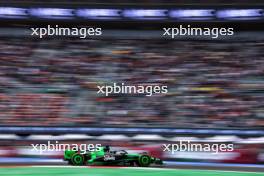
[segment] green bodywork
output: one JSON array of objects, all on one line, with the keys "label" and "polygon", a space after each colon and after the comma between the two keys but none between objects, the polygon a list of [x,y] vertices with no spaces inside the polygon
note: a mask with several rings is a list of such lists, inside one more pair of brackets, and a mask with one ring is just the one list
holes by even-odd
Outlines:
[{"label": "green bodywork", "polygon": [[105,154],[104,149],[105,148],[101,147],[100,146],[99,151],[98,151],[91,152],[90,156],[91,154],[91,159],[87,161],[89,162],[87,163],[93,163],[96,158],[99,157],[103,157]]}]

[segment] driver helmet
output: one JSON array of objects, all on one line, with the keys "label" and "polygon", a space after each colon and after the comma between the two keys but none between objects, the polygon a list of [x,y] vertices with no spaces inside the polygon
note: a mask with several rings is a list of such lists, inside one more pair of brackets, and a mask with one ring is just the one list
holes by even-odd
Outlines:
[{"label": "driver helmet", "polygon": [[108,145],[107,144],[104,148],[104,152],[109,152],[110,150],[110,146]]}]

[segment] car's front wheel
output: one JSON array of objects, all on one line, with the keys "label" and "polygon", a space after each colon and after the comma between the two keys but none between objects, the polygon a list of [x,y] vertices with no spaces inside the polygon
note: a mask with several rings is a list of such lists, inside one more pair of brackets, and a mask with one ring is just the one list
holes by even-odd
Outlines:
[{"label": "car's front wheel", "polygon": [[146,155],[141,155],[138,160],[138,165],[142,167],[147,167],[151,164],[151,160],[150,156]]}]

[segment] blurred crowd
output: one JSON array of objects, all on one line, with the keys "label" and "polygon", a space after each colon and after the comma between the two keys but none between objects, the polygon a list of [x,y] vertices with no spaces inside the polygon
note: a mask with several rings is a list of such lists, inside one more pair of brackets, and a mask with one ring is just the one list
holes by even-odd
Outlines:
[{"label": "blurred crowd", "polygon": [[[151,126],[200,128],[251,128],[264,127],[264,43],[238,42],[234,43],[230,42],[188,41],[138,40],[76,40],[72,39],[48,40],[9,39],[1,38],[0,46],[0,125],[79,125],[86,126],[90,125],[107,126]],[[168,94],[156,94],[150,97],[143,95],[126,95],[116,94],[106,97],[101,94],[97,94],[97,86],[103,84],[110,84],[114,82],[132,85],[142,84],[155,84],[168,86]]]}]

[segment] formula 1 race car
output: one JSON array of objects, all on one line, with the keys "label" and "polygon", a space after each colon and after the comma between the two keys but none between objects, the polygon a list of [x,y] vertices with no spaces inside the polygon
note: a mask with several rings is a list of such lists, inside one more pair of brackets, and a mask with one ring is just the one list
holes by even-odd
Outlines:
[{"label": "formula 1 race car", "polygon": [[151,165],[151,164],[155,164],[162,165],[163,163],[161,159],[157,158],[151,156],[146,153],[136,154],[130,154],[126,151],[125,150],[104,152],[104,154],[100,156],[96,156],[96,158],[92,160],[91,161],[92,156],[92,152],[86,152],[85,154],[81,154],[80,152],[72,150],[66,150],[64,153],[64,160],[69,162],[69,164],[78,166],[85,165],[107,166],[132,166],[147,167]]}]

